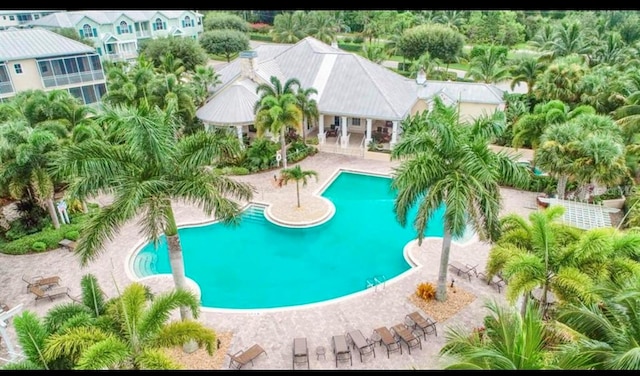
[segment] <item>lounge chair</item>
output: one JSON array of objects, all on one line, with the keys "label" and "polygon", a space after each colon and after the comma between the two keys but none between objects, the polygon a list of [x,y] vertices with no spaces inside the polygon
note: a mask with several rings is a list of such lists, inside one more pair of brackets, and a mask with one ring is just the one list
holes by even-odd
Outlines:
[{"label": "lounge chair", "polygon": [[307,338],[294,338],[293,347],[293,367],[294,370],[297,364],[306,364],[309,370],[309,356],[307,342]]},{"label": "lounge chair", "polygon": [[392,334],[390,330],[386,326],[374,329],[374,333],[380,338],[379,342],[384,345],[387,351],[388,359],[390,352],[400,351],[400,354],[402,354],[402,348],[398,338]]},{"label": "lounge chair", "polygon": [[65,295],[73,300],[76,298],[72,298],[69,294],[69,287],[57,287],[46,290],[44,290],[39,286],[33,285],[29,287],[29,291],[35,295],[35,300],[36,302],[43,299],[48,299],[52,301],[55,298],[61,297]]},{"label": "lounge chair", "polygon": [[498,292],[500,293],[502,288],[506,285],[506,283],[502,277],[498,275],[494,275],[489,281],[487,274],[484,272],[478,272],[477,274],[478,278],[485,282],[489,285],[491,285],[497,288]]},{"label": "lounge chair", "polygon": [[426,335],[433,333],[437,336],[437,331],[436,324],[437,322],[427,315],[422,315],[419,311],[415,311],[405,316],[407,325],[413,329],[418,329],[422,331],[426,341]]},{"label": "lounge chair", "polygon": [[419,346],[422,350],[421,342],[420,338],[414,335],[407,325],[402,323],[392,326],[391,330],[406,344],[410,355],[411,353],[411,349]]},{"label": "lounge chair", "polygon": [[338,361],[344,361],[349,360],[352,366],[352,359],[351,352],[347,343],[345,335],[337,335],[332,337],[332,341],[333,349],[334,354],[336,363],[336,368],[338,365]]},{"label": "lounge chair", "polygon": [[253,366],[253,360],[263,353],[267,355],[266,351],[258,344],[255,344],[245,351],[241,350],[234,354],[228,353],[230,359],[229,368],[236,369],[240,369],[244,366],[250,362]]},{"label": "lounge chair", "polygon": [[477,276],[477,272],[476,269],[477,265],[462,264],[462,263],[456,261],[452,261],[449,263],[449,267],[453,269],[457,274],[459,276],[463,274],[467,276],[470,282],[472,274],[476,276]]},{"label": "lounge chair", "polygon": [[59,276],[52,276],[44,278],[41,276],[28,277],[23,274],[22,280],[27,283],[27,292],[31,286],[36,286],[41,288],[45,290],[54,286],[59,286],[60,278]]},{"label": "lounge chair", "polygon": [[370,339],[365,337],[359,329],[350,331],[346,334],[351,343],[354,349],[357,349],[360,355],[361,362],[363,361],[362,357],[365,355],[373,354],[375,359],[375,349],[374,344],[376,343],[370,340]]}]

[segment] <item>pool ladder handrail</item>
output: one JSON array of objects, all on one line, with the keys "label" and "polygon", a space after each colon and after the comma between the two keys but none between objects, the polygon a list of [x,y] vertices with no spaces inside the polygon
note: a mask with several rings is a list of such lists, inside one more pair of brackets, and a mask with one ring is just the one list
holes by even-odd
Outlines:
[{"label": "pool ladder handrail", "polygon": [[382,288],[383,290],[386,286],[386,277],[383,275],[379,276],[373,276],[372,279],[367,279],[366,282],[366,287],[367,289],[373,287],[374,287],[375,291],[377,291],[378,285],[382,284]]}]

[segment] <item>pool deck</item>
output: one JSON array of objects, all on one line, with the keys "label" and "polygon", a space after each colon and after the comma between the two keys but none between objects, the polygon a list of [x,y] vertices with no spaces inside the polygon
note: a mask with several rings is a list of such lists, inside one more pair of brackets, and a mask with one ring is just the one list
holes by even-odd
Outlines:
[{"label": "pool deck", "polygon": [[[403,321],[405,315],[417,309],[408,299],[420,282],[436,281],[439,267],[441,238],[429,238],[419,248],[414,240],[404,249],[418,266],[389,281],[385,285],[331,301],[295,308],[241,311],[208,309],[203,308],[199,320],[220,332],[232,331],[234,335],[229,350],[233,353],[247,348],[256,343],[263,347],[269,355],[260,357],[242,369],[292,369],[292,338],[307,337],[311,369],[336,369],[330,337],[357,328],[369,337],[373,329],[382,326],[390,327]],[[21,279],[22,275],[61,276],[61,285],[69,287],[73,296],[80,295],[80,278],[87,273],[94,273],[108,296],[116,296],[116,282],[120,289],[136,279],[128,269],[127,262],[135,249],[143,243],[137,224],[133,221],[123,226],[116,237],[105,246],[105,251],[85,268],[81,268],[77,259],[71,252],[61,249],[39,254],[13,256],[0,254],[0,301],[12,307],[23,303],[23,308],[44,315],[48,309],[57,304],[71,301],[66,297],[49,301],[44,300],[36,303]],[[387,175],[398,162],[384,162],[321,152],[300,162],[302,169],[318,171],[318,180],[310,179],[306,187],[300,186],[301,208],[297,208],[295,181],[279,188],[274,181],[274,171],[237,177],[238,180],[252,183],[256,188],[254,201],[271,205],[269,212],[273,219],[295,226],[303,226],[323,220],[330,214],[332,205],[317,195],[341,169]],[[437,324],[438,336],[428,335],[421,349],[413,349],[410,355],[403,343],[403,354],[391,353],[388,359],[384,347],[376,347],[376,358],[366,357],[362,363],[357,353],[353,353],[353,365],[339,362],[338,369],[440,369],[444,366],[438,353],[445,340],[446,327],[461,325],[470,328],[480,325],[486,312],[483,306],[487,299],[505,300],[503,294],[472,276],[471,281],[456,277],[456,285],[474,294],[477,298],[468,306],[446,321]],[[481,271],[487,260],[489,245],[475,239],[463,245],[453,244],[449,260],[478,265]],[[512,212],[526,216],[534,210],[536,193],[502,189],[502,214]],[[211,221],[198,209],[177,201],[173,207],[180,226]],[[155,292],[164,291],[174,287],[171,275],[146,277],[142,282],[149,284]],[[380,228],[368,227],[364,217],[361,224],[353,224],[360,230],[380,235]],[[327,348],[326,359],[316,359],[315,350],[318,345]],[[99,197],[95,201],[101,204],[109,203],[108,197]],[[8,332],[16,344],[13,325],[9,325]],[[6,345],[0,349],[0,357],[6,357]],[[212,246],[211,252],[225,252]],[[229,364],[227,356],[223,369]]]}]

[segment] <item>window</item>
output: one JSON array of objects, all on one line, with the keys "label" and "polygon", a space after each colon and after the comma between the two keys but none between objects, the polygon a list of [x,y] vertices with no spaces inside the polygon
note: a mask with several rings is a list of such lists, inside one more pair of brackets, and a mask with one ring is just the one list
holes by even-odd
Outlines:
[{"label": "window", "polygon": [[362,125],[361,124],[361,119],[359,118],[352,118],[351,121],[351,125],[358,126]]},{"label": "window", "polygon": [[166,26],[166,23],[161,20],[163,19],[157,18],[154,23],[153,25],[153,29],[156,30],[165,30]]},{"label": "window", "polygon": [[42,77],[49,77],[53,75],[53,74],[50,61],[41,61],[37,64],[39,64],[40,72]]},{"label": "window", "polygon": [[17,63],[19,64],[14,64],[14,67],[16,74],[22,74],[23,72],[23,68],[22,70],[21,64]]},{"label": "window", "polygon": [[40,15],[36,14],[35,13],[34,17],[36,20],[40,18]]},{"label": "window", "polygon": [[4,65],[0,65],[0,82],[10,82],[9,77],[7,73],[6,67]]},{"label": "window", "polygon": [[335,116],[334,119],[334,124],[336,125],[340,125],[340,120],[341,120],[339,116]]},{"label": "window", "polygon": [[186,16],[183,21],[182,24],[183,27],[192,27],[194,26],[192,21],[190,17],[188,16]]},{"label": "window", "polygon": [[117,28],[117,33],[120,34],[126,34],[130,32],[129,28],[131,27],[125,22],[127,21],[122,21],[118,27]]},{"label": "window", "polygon": [[12,21],[16,19],[15,18],[12,14],[10,17],[9,15],[9,19]]},{"label": "window", "polygon": [[81,37],[95,37],[91,25],[87,24],[84,24],[81,33]]}]

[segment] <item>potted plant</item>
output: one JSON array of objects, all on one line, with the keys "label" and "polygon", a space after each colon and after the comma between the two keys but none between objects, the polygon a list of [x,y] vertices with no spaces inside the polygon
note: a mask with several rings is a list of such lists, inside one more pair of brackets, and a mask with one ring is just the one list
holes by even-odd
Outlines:
[{"label": "potted plant", "polygon": [[593,197],[593,204],[600,204],[604,206],[613,208],[622,209],[624,206],[626,198],[623,193],[620,187],[609,188],[605,193]]}]

